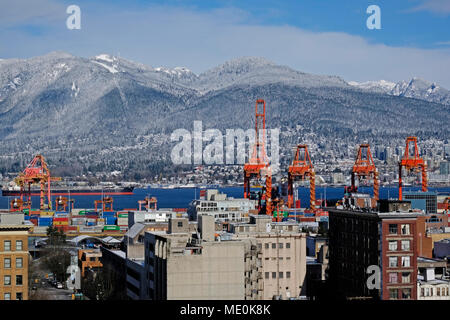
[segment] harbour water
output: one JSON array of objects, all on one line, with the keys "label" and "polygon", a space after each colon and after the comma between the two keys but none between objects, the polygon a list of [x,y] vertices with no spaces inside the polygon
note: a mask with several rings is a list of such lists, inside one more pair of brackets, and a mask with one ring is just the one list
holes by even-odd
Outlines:
[{"label": "harbour water", "polygon": [[[138,209],[138,200],[142,200],[147,196],[152,196],[158,198],[158,208],[186,208],[192,200],[199,197],[200,189],[196,188],[164,189],[147,188],[143,189],[135,189],[133,195],[128,195],[112,196],[114,200],[113,210]],[[344,194],[344,187],[316,187],[316,199],[341,199]],[[94,208],[94,200],[99,200],[102,196],[73,196],[75,208]],[[243,187],[226,187],[217,189],[224,193],[231,197],[238,198],[243,198]],[[398,188],[394,187],[380,187],[380,199],[394,198],[398,198]],[[298,192],[301,203],[301,207],[309,207],[309,188],[304,187],[300,187]],[[8,209],[10,201],[13,197],[0,197],[0,209]],[[439,188],[429,188],[429,191],[436,191],[439,193],[450,194],[450,187],[441,187]],[[32,208],[39,208],[39,197],[32,197]],[[359,191],[365,193],[372,193],[372,187],[360,187]],[[407,187],[403,191],[418,191],[421,187]],[[54,196],[51,204],[54,206]]]}]

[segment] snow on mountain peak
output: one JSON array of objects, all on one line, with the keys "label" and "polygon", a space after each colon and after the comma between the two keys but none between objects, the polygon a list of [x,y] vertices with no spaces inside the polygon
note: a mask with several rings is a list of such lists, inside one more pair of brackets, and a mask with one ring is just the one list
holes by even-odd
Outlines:
[{"label": "snow on mountain peak", "polygon": [[101,54],[95,57],[96,60],[101,60],[112,63],[112,62],[117,59],[116,58],[111,56],[107,54]]},{"label": "snow on mountain peak", "polygon": [[396,85],[395,83],[384,80],[380,80],[378,81],[374,81],[358,82],[352,81],[348,82],[349,85],[363,89],[370,90],[380,91],[384,92],[391,91]]}]

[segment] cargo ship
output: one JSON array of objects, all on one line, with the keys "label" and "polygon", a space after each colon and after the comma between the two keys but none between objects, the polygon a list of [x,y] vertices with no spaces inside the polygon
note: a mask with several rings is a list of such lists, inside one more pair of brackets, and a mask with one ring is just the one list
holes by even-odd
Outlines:
[{"label": "cargo ship", "polygon": [[[60,187],[56,186],[51,188],[51,196],[82,196],[115,195],[133,195],[134,186],[120,187],[104,187],[100,186],[88,187]],[[11,196],[15,197],[20,196],[20,189],[17,187],[3,187],[2,190],[2,196]],[[40,190],[32,188],[31,191],[31,196],[40,196]]]}]

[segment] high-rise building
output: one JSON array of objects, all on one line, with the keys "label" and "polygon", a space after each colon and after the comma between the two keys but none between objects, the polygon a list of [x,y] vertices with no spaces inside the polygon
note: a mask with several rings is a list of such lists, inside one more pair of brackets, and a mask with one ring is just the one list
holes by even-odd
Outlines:
[{"label": "high-rise building", "polygon": [[[419,232],[424,234],[426,230],[418,230],[418,213],[408,212],[370,212],[335,209],[329,209],[329,278],[331,287],[339,297],[352,298],[370,297],[385,300],[404,300],[417,299],[417,264]],[[369,267],[379,270],[380,287],[370,288],[367,283],[370,273]]]},{"label": "high-rise building", "polygon": [[260,253],[261,271],[263,275],[263,292],[261,298],[266,300],[277,298],[286,299],[293,298],[297,299],[306,295],[305,277],[306,275],[306,234],[301,232],[299,224],[294,221],[280,222],[273,222],[271,216],[263,215],[250,215],[250,223],[231,223],[229,232],[233,233],[233,239],[240,239],[251,238],[256,240]]},{"label": "high-rise building", "polygon": [[145,232],[144,291],[144,299],[157,300],[208,300],[212,299],[223,300],[243,300],[245,296],[246,265],[245,256],[245,241],[215,241],[215,225],[213,216],[205,215],[199,215],[199,233],[189,233],[188,219],[170,219],[169,224],[169,231],[164,231]]}]

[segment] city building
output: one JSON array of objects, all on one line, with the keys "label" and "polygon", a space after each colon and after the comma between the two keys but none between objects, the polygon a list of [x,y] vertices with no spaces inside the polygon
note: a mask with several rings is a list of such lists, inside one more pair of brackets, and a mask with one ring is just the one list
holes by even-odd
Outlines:
[{"label": "city building", "polygon": [[0,300],[28,300],[28,267],[30,256],[28,249],[28,238],[31,227],[26,225],[12,225],[0,224]]},{"label": "city building", "polygon": [[403,191],[403,199],[406,201],[410,201],[412,209],[418,209],[423,210],[427,214],[437,214],[437,192],[421,192]]},{"label": "city building", "polygon": [[262,299],[296,299],[306,295],[305,277],[306,275],[306,234],[301,232],[299,224],[294,221],[282,222],[273,222],[272,217],[264,215],[250,215],[250,219],[249,223],[230,223],[230,231],[233,235],[233,239],[240,239],[251,238],[256,239],[257,245],[261,253],[261,271],[263,275],[263,286]]},{"label": "city building", "polygon": [[97,271],[98,269],[103,267],[101,260],[102,254],[100,250],[98,249],[79,249],[78,252],[78,265],[81,271],[81,276],[85,278],[85,271],[88,269],[93,271]]},{"label": "city building", "polygon": [[220,222],[225,224],[225,229],[227,228],[227,224],[231,222],[249,222],[249,213],[256,213],[256,200],[246,199],[247,198],[237,199],[228,196],[215,189],[208,189],[203,199],[193,200],[190,204],[187,211],[190,220],[196,221],[199,214],[206,214],[211,215],[215,218],[215,222]]},{"label": "city building", "polygon": [[306,272],[306,294],[308,298],[314,300],[323,295],[326,289],[326,285],[328,265],[329,258],[328,251],[328,244],[323,244],[317,253],[316,257],[310,256],[307,257]]},{"label": "city building", "polygon": [[417,295],[417,300],[450,300],[450,278],[447,269],[447,262],[443,260],[419,257],[417,262],[418,266]]},{"label": "city building", "polygon": [[245,246],[243,241],[236,240],[222,241],[216,241],[214,217],[207,215],[198,217],[198,233],[189,233],[188,219],[178,218],[169,220],[169,228],[167,232],[157,231],[145,233],[145,260],[144,265],[145,271],[144,282],[145,294],[144,298],[152,300],[207,300],[211,299],[218,300],[243,300],[245,296]]},{"label": "city building", "polygon": [[306,251],[307,256],[312,256],[316,259],[317,259],[320,249],[322,246],[327,244],[328,238],[326,237],[315,234],[311,234],[306,237]]},{"label": "city building", "polygon": [[443,239],[434,243],[434,257],[442,259],[444,259],[446,258],[450,260],[450,238],[446,239]]},{"label": "city building", "polygon": [[[425,234],[425,230],[419,230],[417,220],[419,213],[409,212],[370,212],[333,209],[329,209],[329,271],[330,283],[337,296],[346,298],[359,297],[370,297],[383,300],[416,299],[417,295],[416,283],[417,279],[418,233]],[[370,266],[378,267],[381,273],[381,283],[379,288],[369,289],[367,285],[368,276],[367,271]]]}]

